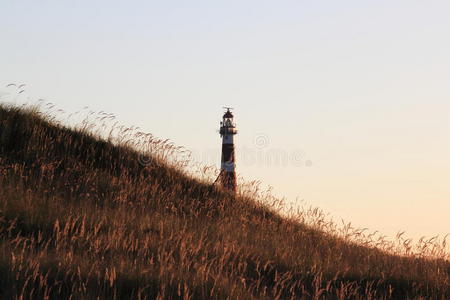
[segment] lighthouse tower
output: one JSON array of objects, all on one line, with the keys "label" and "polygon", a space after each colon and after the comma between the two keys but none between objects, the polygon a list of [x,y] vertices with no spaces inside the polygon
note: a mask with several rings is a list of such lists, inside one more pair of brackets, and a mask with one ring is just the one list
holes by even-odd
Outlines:
[{"label": "lighthouse tower", "polygon": [[223,116],[223,120],[220,124],[220,135],[222,139],[222,148],[221,165],[221,169],[219,177],[222,187],[234,193],[236,192],[236,188],[237,184],[235,169],[235,160],[234,139],[234,135],[237,134],[237,130],[235,124],[233,120],[234,115],[230,112],[232,108],[225,107],[226,111]]}]

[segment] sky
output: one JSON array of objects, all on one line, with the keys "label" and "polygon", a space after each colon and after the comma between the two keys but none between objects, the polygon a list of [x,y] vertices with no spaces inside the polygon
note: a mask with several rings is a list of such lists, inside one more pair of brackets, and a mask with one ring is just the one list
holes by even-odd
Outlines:
[{"label": "sky", "polygon": [[[123,124],[134,125],[192,151],[196,159],[205,164],[219,166],[221,141],[217,132],[224,105],[233,107],[239,133],[236,137],[237,172],[247,180],[259,180],[292,205],[307,204],[321,208],[339,223],[341,219],[356,226],[377,230],[390,237],[403,230],[412,238],[450,234],[450,138],[450,55],[450,1],[301,1],[134,1],[0,0],[0,101],[31,102],[43,98],[68,112],[74,112],[88,105],[91,110],[113,112]],[[10,83],[26,83],[26,91],[16,98]]]}]

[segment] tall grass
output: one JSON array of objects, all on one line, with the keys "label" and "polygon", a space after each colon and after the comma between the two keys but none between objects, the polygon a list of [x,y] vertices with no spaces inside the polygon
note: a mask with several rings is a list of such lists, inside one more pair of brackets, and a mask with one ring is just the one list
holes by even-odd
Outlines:
[{"label": "tall grass", "polygon": [[0,299],[11,299],[248,299],[450,299],[450,261],[445,240],[433,238],[414,244],[401,234],[392,242],[347,224],[339,226],[327,219],[319,209],[307,208],[281,215],[279,201],[265,191],[260,191],[257,182],[242,184],[238,195],[234,196],[212,185],[215,170],[206,168],[195,171],[185,166],[189,163],[189,153],[165,140],[160,140],[137,129],[117,126],[113,116],[105,113],[93,114],[73,128],[64,127],[54,116],[42,113],[42,109],[2,106],[0,113]]}]

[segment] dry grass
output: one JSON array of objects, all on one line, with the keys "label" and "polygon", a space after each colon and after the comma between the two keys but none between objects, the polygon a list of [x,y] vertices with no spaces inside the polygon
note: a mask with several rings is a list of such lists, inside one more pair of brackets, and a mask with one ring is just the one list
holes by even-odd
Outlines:
[{"label": "dry grass", "polygon": [[49,115],[44,115],[37,110],[2,106],[0,113],[0,299],[167,299],[174,298],[193,299],[450,299],[450,261],[445,240],[431,239],[414,244],[400,234],[395,242],[389,242],[382,238],[347,225],[339,226],[330,221],[317,209],[303,209],[282,217],[279,213],[279,202],[252,182],[241,186],[241,193],[235,197],[210,185],[214,172],[207,168],[195,174],[186,165],[190,156],[183,150],[135,129],[108,125],[115,117],[101,113],[86,119],[75,129],[65,128]]}]

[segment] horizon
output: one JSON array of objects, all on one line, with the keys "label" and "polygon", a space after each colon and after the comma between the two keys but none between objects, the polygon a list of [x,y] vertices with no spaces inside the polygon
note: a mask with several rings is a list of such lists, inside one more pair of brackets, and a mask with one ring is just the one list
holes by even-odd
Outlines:
[{"label": "horizon", "polygon": [[[380,232],[392,238],[399,232],[406,231],[406,235],[415,239],[450,234],[450,187],[445,178],[450,175],[450,162],[446,156],[450,149],[449,91],[447,82],[450,77],[450,21],[446,16],[450,3],[435,1],[433,7],[420,1],[380,2],[371,5],[349,0],[350,8],[328,1],[310,3],[290,1],[274,4],[267,1],[242,4],[236,1],[211,4],[203,0],[181,5],[141,2],[134,6],[105,1],[68,3],[45,1],[39,3],[6,1],[0,5],[0,33],[6,41],[0,59],[0,100],[31,104],[41,97],[70,114],[88,105],[90,110],[114,113],[122,124],[136,126],[161,138],[167,138],[193,152],[195,159],[204,164],[219,166],[221,144],[218,131],[223,106],[233,106],[238,132],[236,138],[237,172],[248,181],[259,180],[266,186],[271,185],[276,196],[285,197],[288,205],[310,205],[320,208],[336,221],[343,219],[358,227]],[[17,92],[8,83],[26,84],[25,91],[15,99],[7,98]]]}]

